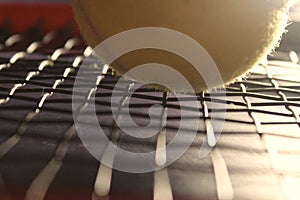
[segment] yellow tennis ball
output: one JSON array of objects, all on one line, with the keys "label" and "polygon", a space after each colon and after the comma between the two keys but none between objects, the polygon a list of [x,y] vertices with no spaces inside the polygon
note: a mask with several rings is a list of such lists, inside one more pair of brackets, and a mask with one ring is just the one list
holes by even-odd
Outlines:
[{"label": "yellow tennis ball", "polygon": [[[174,30],[182,33],[192,38],[205,48],[216,64],[225,84],[229,83],[248,72],[250,68],[257,64],[260,60],[274,49],[286,27],[288,11],[294,0],[73,0],[73,7],[76,18],[85,39],[91,47],[96,47],[100,43],[114,35],[131,29],[145,27],[160,27]],[[118,58],[111,66],[119,73],[123,74],[136,66],[147,63],[159,63],[167,65],[175,69],[184,76],[188,80],[195,91],[202,91],[208,89],[202,77],[189,62],[183,58],[171,52],[155,49],[143,49],[128,53]],[[144,77],[131,77],[140,82],[145,82]],[[179,85],[175,89],[181,91],[187,90]],[[213,87],[219,86],[217,80]]]}]

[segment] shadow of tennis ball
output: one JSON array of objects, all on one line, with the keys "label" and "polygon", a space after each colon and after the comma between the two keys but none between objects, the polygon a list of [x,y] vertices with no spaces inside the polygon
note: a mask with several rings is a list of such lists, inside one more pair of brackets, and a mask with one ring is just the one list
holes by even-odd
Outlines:
[{"label": "shadow of tennis ball", "polygon": [[[121,32],[132,29],[144,27],[159,27],[171,29],[182,33],[194,39],[206,50],[213,59],[219,70],[225,84],[232,82],[238,77],[243,75],[269,53],[273,50],[275,46],[279,41],[287,23],[287,13],[293,1],[292,0],[187,0],[90,0],[73,0],[73,7],[76,18],[84,37],[88,44],[94,47],[110,37]],[[170,52],[156,49],[141,49],[126,54],[120,57],[111,65],[118,73],[123,74],[132,68],[139,65],[147,63],[159,63],[170,66],[185,76],[195,90],[200,91],[206,90],[207,86],[202,77],[187,60]],[[130,77],[138,81],[145,82],[139,77]],[[210,86],[220,86],[217,80],[216,83]],[[183,91],[186,89],[178,87],[178,91]],[[175,45],[177,41],[173,41]]]}]

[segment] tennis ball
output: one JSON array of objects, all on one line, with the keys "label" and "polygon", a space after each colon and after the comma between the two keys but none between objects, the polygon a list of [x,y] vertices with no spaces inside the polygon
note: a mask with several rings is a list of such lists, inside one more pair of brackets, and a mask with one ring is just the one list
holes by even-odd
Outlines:
[{"label": "tennis ball", "polygon": [[[131,29],[145,27],[160,27],[174,30],[182,33],[190,37],[199,43],[207,51],[214,61],[218,68],[225,84],[233,82],[236,78],[244,75],[263,58],[274,49],[275,46],[279,41],[285,29],[288,18],[288,11],[294,0],[73,0],[73,9],[81,31],[88,44],[94,47],[114,35]],[[170,66],[175,69],[187,79],[195,91],[199,92],[209,89],[202,77],[191,64],[181,57],[171,52],[155,49],[141,49],[126,54],[118,58],[111,66],[117,72],[122,75],[136,66],[147,63],[159,63]],[[178,85],[175,90],[188,92],[183,86]],[[134,79],[143,83],[145,81],[144,77],[131,77]],[[217,80],[213,87],[219,87]]]}]

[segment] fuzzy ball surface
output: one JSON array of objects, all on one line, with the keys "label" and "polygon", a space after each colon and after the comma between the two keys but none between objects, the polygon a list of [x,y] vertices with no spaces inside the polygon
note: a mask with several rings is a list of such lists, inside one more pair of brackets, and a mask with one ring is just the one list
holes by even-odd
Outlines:
[{"label": "fuzzy ball surface", "polygon": [[[102,42],[112,36],[127,30],[144,27],[159,27],[171,29],[182,33],[192,38],[204,47],[216,64],[225,84],[229,83],[244,75],[263,58],[272,51],[280,39],[285,29],[288,18],[288,11],[294,0],[149,0],[73,0],[73,9],[81,31],[85,39],[90,46],[95,47]],[[136,66],[147,63],[159,63],[170,66],[175,69],[186,78],[197,92],[209,89],[205,83],[202,76],[197,72],[193,66],[183,58],[170,52],[156,49],[141,49],[126,54],[118,58],[111,66],[114,69],[121,75],[125,73]],[[137,77],[131,77],[140,82],[144,82],[143,78]],[[187,90],[178,85],[178,92]],[[213,87],[219,87],[218,82]]]}]

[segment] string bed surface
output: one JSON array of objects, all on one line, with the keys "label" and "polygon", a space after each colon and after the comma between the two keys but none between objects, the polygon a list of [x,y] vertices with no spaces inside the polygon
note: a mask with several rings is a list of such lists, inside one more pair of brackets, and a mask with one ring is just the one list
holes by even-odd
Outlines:
[{"label": "string bed surface", "polygon": [[[11,34],[3,26],[0,41],[0,189],[1,199],[117,199],[268,199],[298,199],[300,183],[300,85],[299,74],[300,70],[298,53],[293,51],[277,52],[266,61],[253,69],[248,77],[226,87],[222,92],[226,93],[226,99],[207,93],[198,94],[197,100],[201,103],[201,109],[190,107],[180,108],[174,94],[148,89],[143,87],[134,92],[129,102],[131,117],[138,123],[145,125],[149,122],[149,108],[155,104],[161,104],[165,110],[157,117],[166,116],[162,131],[156,136],[145,139],[137,139],[129,136],[120,130],[113,119],[110,106],[118,107],[121,116],[127,93],[133,85],[140,85],[132,81],[122,81],[122,88],[117,88],[120,96],[124,97],[121,101],[111,105],[111,95],[118,78],[112,70],[108,69],[91,56],[92,50],[85,45],[78,35],[73,35],[66,27],[44,34],[37,27],[22,33]],[[108,137],[121,147],[129,151],[148,152],[166,145],[175,135],[181,118],[179,109],[184,109],[188,113],[183,120],[199,120],[200,124],[197,136],[187,152],[179,159],[166,168],[150,173],[134,174],[117,171],[105,166],[98,161],[86,150],[77,133],[72,112],[72,101],[79,104],[77,112],[83,114],[90,114],[87,105],[92,101],[91,94],[95,94],[95,106],[100,125],[105,129]],[[225,110],[214,110],[210,107],[212,99],[226,108],[226,116],[222,134],[212,153],[204,159],[199,159],[199,152],[202,142],[210,135],[209,126],[212,112],[225,112]],[[86,93],[73,93],[74,82],[76,78],[81,80],[80,87],[86,88]],[[188,95],[179,95],[182,101],[191,101]],[[83,76],[76,76],[80,66],[84,71]],[[99,77],[95,83],[89,79],[89,75]],[[90,65],[81,65],[84,58],[89,60]],[[184,127],[185,135],[190,133],[189,127]],[[200,112],[200,118],[194,118],[196,112]],[[163,155],[157,153],[156,157],[163,159]],[[83,98],[87,99],[84,103],[78,100]]]}]

